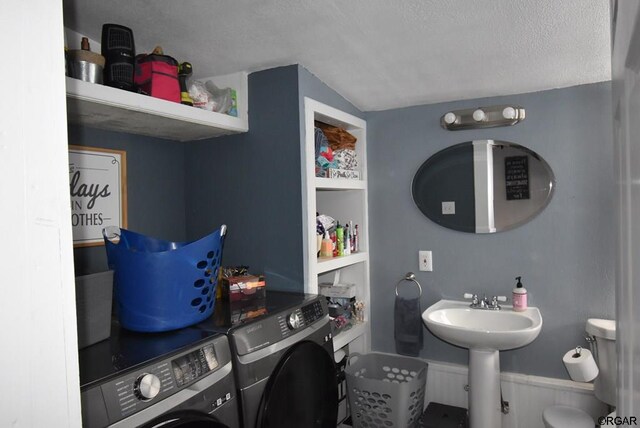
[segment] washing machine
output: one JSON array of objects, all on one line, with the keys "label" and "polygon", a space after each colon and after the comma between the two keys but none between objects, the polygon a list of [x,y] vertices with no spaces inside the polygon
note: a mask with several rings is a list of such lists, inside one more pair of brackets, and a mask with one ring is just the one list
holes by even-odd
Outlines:
[{"label": "washing machine", "polygon": [[333,360],[333,343],[326,299],[321,296],[267,290],[266,297],[237,302],[218,301],[213,317],[198,325],[200,329],[225,334],[229,339],[241,413],[241,423],[244,428],[335,428],[338,408],[338,388],[335,364]]},{"label": "washing machine", "polygon": [[122,329],[114,321],[110,339],[103,341],[81,350],[79,355],[83,428],[119,427],[168,428],[180,427],[239,428],[239,414],[237,402],[237,390],[233,376],[231,355],[227,337],[213,332],[189,328],[163,333],[136,333]]}]

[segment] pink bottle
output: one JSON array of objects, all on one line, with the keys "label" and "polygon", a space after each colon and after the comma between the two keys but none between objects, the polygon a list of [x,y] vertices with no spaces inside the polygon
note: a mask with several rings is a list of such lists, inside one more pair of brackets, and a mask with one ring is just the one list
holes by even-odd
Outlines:
[{"label": "pink bottle", "polygon": [[527,290],[523,286],[521,282],[521,276],[515,278],[517,281],[516,288],[513,289],[512,301],[513,303],[513,310],[519,312],[524,311],[528,308],[527,295]]}]

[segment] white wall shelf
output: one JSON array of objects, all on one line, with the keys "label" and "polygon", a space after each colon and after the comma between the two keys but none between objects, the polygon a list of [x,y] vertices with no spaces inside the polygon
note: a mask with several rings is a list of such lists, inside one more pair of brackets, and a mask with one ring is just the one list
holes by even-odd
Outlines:
[{"label": "white wall shelf", "polygon": [[[337,334],[334,338],[334,350],[344,348],[348,351],[365,352],[369,350],[370,334],[369,259],[368,240],[367,181],[366,154],[366,122],[359,118],[309,98],[305,98],[304,140],[302,145],[303,173],[303,214],[305,274],[305,293],[318,293],[318,282],[330,282],[334,273],[339,271],[344,282],[356,284],[356,299],[365,303],[365,321]],[[315,176],[315,120],[345,129],[357,138],[356,147],[360,180],[323,178]],[[316,219],[316,212],[332,216],[343,224],[350,221],[358,225],[359,241],[359,252],[350,255],[326,258],[317,258]]]},{"label": "white wall shelf", "polygon": [[247,101],[247,73],[237,73],[236,80],[238,84],[237,92],[239,106],[238,117],[204,110],[136,93],[66,77],[67,102],[67,114],[69,122],[109,130],[181,141],[192,141],[248,131]]},{"label": "white wall shelf", "polygon": [[365,251],[353,254],[344,256],[332,257],[321,257],[317,258],[317,274],[319,274],[327,272],[367,261],[368,261],[368,255]]},{"label": "white wall shelf", "polygon": [[340,179],[335,179],[316,177],[315,180],[315,188],[318,190],[335,190],[362,189],[366,189],[367,185],[365,181],[360,180]]}]

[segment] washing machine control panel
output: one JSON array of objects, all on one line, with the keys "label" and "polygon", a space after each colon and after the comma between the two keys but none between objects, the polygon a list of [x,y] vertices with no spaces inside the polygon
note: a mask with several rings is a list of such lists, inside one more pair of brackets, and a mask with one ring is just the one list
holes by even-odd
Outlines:
[{"label": "washing machine control panel", "polygon": [[304,320],[300,310],[296,309],[295,311],[289,314],[286,318],[287,325],[289,329],[294,330],[304,326]]},{"label": "washing machine control panel", "polygon": [[231,360],[227,337],[219,336],[198,346],[149,363],[145,366],[128,372],[114,379],[82,392],[83,398],[83,407],[100,409],[111,424],[128,417],[166,398],[219,369]]},{"label": "washing machine control panel", "polygon": [[160,379],[157,375],[150,373],[143,373],[138,377],[134,383],[134,393],[137,398],[141,400],[146,401],[150,400],[156,397],[160,391],[161,387],[161,383]]},{"label": "washing machine control panel", "polygon": [[[289,330],[296,330],[303,328],[312,324],[316,321],[324,317],[326,313],[326,311],[322,305],[321,301],[317,300],[312,303],[301,307],[286,315],[286,324]],[[283,336],[286,336],[287,331],[282,329]]]},{"label": "washing machine control panel", "polygon": [[327,311],[323,307],[321,301],[316,301],[308,305],[301,308],[302,313],[307,323],[310,324],[324,317]]}]

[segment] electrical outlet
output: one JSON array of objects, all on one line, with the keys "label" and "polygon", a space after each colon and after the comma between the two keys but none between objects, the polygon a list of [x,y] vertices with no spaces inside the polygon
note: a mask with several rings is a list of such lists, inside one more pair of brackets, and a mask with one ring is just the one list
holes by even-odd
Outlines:
[{"label": "electrical outlet", "polygon": [[423,250],[419,251],[419,270],[422,271],[433,271],[433,266],[432,251],[426,251]]},{"label": "electrical outlet", "polygon": [[442,204],[442,214],[445,215],[455,215],[455,202],[453,201],[444,201],[440,204]]}]

